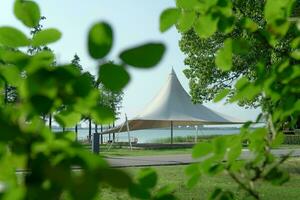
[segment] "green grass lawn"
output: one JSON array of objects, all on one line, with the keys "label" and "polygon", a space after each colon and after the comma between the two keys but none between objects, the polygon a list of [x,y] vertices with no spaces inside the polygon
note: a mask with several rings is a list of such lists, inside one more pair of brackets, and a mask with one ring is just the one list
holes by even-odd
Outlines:
[{"label": "green grass lawn", "polygon": [[105,156],[142,156],[161,155],[167,155],[186,154],[191,154],[192,152],[192,148],[187,148],[169,149],[134,149],[130,150],[129,148],[114,148],[107,151],[106,149],[102,149],[104,150],[100,152],[100,155]]},{"label": "green grass lawn", "polygon": [[[185,186],[186,178],[184,172],[186,166],[166,166],[162,167],[153,167],[158,172],[159,176],[158,187],[167,184],[171,184],[175,189],[175,193],[178,198],[184,200],[202,199],[206,199],[212,190],[216,187],[221,187],[226,189],[230,189],[234,191],[238,199],[252,199],[250,198],[245,198],[245,193],[238,190],[237,186],[226,174],[222,174],[214,177],[202,177],[201,181],[198,185],[191,189],[189,189]],[[265,200],[295,200],[300,199],[300,158],[293,158],[285,163],[284,166],[291,173],[291,177],[290,181],[286,183],[282,186],[273,186],[268,183],[264,183],[260,184],[259,189],[261,193],[261,198]],[[122,200],[133,199],[128,196],[127,191],[122,191],[106,187],[106,188],[101,189],[101,199],[100,197],[97,199],[108,200]],[[139,168],[130,168],[126,169],[129,173],[134,174],[138,173]]]},{"label": "green grass lawn", "polygon": [[[102,148],[100,154],[101,155],[105,157],[106,156],[138,156],[163,155],[167,155],[186,154],[191,154],[192,152],[192,148],[184,148],[164,149],[135,149],[131,150],[127,147],[122,147],[124,148],[113,148],[108,151],[107,148]],[[300,147],[300,145],[282,145],[276,148],[277,149],[299,149]]]}]

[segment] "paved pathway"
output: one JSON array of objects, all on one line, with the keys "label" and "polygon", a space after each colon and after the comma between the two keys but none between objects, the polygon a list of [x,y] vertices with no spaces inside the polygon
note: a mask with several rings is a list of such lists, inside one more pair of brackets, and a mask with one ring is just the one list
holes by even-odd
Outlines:
[{"label": "paved pathway", "polygon": [[[106,157],[106,160],[114,167],[132,167],[153,166],[174,165],[180,165],[189,164],[195,162],[192,158],[190,154],[179,154],[177,155],[167,155],[145,156],[112,156]],[[271,152],[277,156],[281,156],[289,153],[292,150],[286,149],[276,149]],[[250,157],[251,155],[249,151],[245,149],[242,153],[241,157],[246,159]],[[291,155],[293,157],[300,157],[300,149],[295,149]]]}]

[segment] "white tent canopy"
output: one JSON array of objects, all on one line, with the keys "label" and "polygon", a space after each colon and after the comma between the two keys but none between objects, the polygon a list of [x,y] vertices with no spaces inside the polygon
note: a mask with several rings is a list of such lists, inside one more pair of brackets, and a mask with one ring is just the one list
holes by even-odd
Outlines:
[{"label": "white tent canopy", "polygon": [[[163,128],[176,126],[193,125],[204,125],[235,124],[239,124],[243,123],[241,120],[230,117],[217,112],[210,109],[200,104],[193,104],[189,95],[184,89],[178,79],[173,69],[172,70],[165,84],[154,98],[138,116],[128,121],[129,130],[136,130],[158,128]],[[104,132],[103,134],[117,132],[122,132],[127,131],[127,126],[119,126]]]}]

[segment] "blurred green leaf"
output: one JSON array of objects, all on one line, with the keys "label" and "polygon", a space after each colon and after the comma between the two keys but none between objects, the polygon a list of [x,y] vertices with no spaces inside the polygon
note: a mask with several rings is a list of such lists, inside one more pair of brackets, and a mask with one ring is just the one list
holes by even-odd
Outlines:
[{"label": "blurred green leaf", "polygon": [[30,61],[30,56],[20,51],[9,50],[5,50],[5,51],[0,52],[0,59],[4,61],[7,64],[12,64],[17,66],[20,70],[24,68]]},{"label": "blurred green leaf", "polygon": [[201,143],[200,143],[195,146],[194,146],[193,150],[192,155],[193,158],[197,158],[205,156],[211,153],[212,153],[213,148],[211,143],[203,142]]},{"label": "blurred green leaf", "polygon": [[170,28],[177,23],[180,12],[177,8],[168,8],[161,13],[160,18],[160,31],[163,32],[167,31]]},{"label": "blurred green leaf", "polygon": [[92,90],[93,88],[93,82],[92,78],[88,72],[86,72],[82,74],[74,81],[73,86],[74,94],[81,97],[87,97]]},{"label": "blurred green leaf", "polygon": [[198,175],[194,175],[189,178],[187,182],[187,187],[190,188],[195,187],[200,180],[200,176],[197,174]]},{"label": "blurred green leaf", "polygon": [[67,110],[66,111],[62,111],[55,115],[55,120],[63,127],[71,127],[76,125],[81,119],[81,114],[79,113],[74,112]]},{"label": "blurred green leaf", "polygon": [[[226,34],[227,34],[233,31],[234,26],[234,22],[235,18],[233,17],[226,17],[224,16],[220,18],[218,22],[218,27],[219,31],[221,31]],[[231,12],[231,9],[230,10]]]},{"label": "blurred green leaf", "polygon": [[247,55],[250,49],[250,45],[248,41],[244,39],[238,39],[240,38],[233,40],[232,43],[232,50],[234,54]]},{"label": "blurred green leaf", "polygon": [[17,29],[12,27],[0,27],[0,44],[2,44],[2,45],[14,48],[27,46],[31,43],[30,42],[24,33]]},{"label": "blurred green leaf", "polygon": [[217,67],[224,71],[229,71],[232,67],[232,39],[226,39],[222,48],[218,50],[216,57],[215,64],[216,62]]},{"label": "blurred green leaf", "polygon": [[288,0],[284,1],[278,0],[267,0],[265,6],[264,12],[266,21],[268,22],[272,22],[279,19],[284,19],[290,16],[290,15],[292,11],[292,7],[295,0]]},{"label": "blurred green leaf", "polygon": [[295,1],[296,0],[288,0],[284,1],[278,0],[268,0],[265,5],[264,14],[265,14],[265,18],[268,24],[268,29],[270,29],[270,33],[273,35],[277,35],[283,37],[287,32],[289,28],[290,24],[290,23],[287,19],[290,17],[292,10],[293,5]]},{"label": "blurred green leaf", "polygon": [[115,118],[115,114],[111,108],[104,106],[97,106],[92,109],[91,115],[94,120],[99,124],[108,124],[114,122]]},{"label": "blurred green leaf", "polygon": [[152,188],[156,185],[158,178],[157,174],[153,169],[147,168],[145,169],[141,169],[139,172],[138,176],[138,180],[141,186],[145,188]]},{"label": "blurred green leaf", "polygon": [[196,17],[196,13],[192,11],[188,11],[182,10],[178,20],[177,27],[180,32],[184,33],[188,31],[193,27]]},{"label": "blurred green leaf", "polygon": [[124,51],[120,54],[120,58],[127,64],[135,67],[144,68],[149,68],[154,66],[157,65],[162,58],[164,54],[165,50],[165,46],[161,43],[150,43],[132,48]]},{"label": "blurred green leaf", "polygon": [[223,190],[219,188],[215,188],[215,189],[211,194],[208,199],[211,200],[233,200],[235,199],[234,194],[230,191]]},{"label": "blurred green leaf", "polygon": [[106,56],[110,51],[113,45],[113,31],[110,25],[104,22],[101,22],[96,24],[90,29],[88,37],[88,47],[89,53],[93,59],[100,59]]},{"label": "blurred green leaf", "polygon": [[218,93],[214,99],[214,101],[215,103],[221,101],[223,99],[229,94],[230,90],[231,89],[224,89]]},{"label": "blurred green leaf", "polygon": [[270,182],[274,185],[281,185],[289,180],[289,174],[287,172],[280,169],[276,167],[273,168],[266,174],[265,179]]},{"label": "blurred green leaf", "polygon": [[160,188],[155,195],[153,199],[154,200],[174,200],[178,199],[171,193],[174,193],[174,188],[170,186],[165,186],[161,188]]},{"label": "blurred green leaf", "polygon": [[243,27],[247,30],[251,32],[253,32],[257,31],[259,27],[258,27],[257,23],[255,23],[252,19],[245,17],[243,19],[242,17],[241,23]]},{"label": "blurred green leaf", "polygon": [[27,73],[30,74],[43,67],[47,66],[51,66],[53,64],[55,57],[53,53],[53,52],[46,50],[36,53],[30,60],[30,62],[26,69]]},{"label": "blurred green leaf", "polygon": [[236,159],[238,159],[241,154],[242,150],[242,142],[240,137],[238,136],[236,137],[232,137],[232,138],[228,140],[229,144],[229,147],[227,153],[227,158],[228,162],[230,162],[231,163],[236,161]]},{"label": "blurred green leaf", "polygon": [[179,7],[185,9],[192,9],[199,3],[198,0],[176,0],[176,4],[178,8]]},{"label": "blurred green leaf", "polygon": [[217,30],[218,18],[217,18],[210,14],[206,14],[208,15],[202,15],[198,17],[195,22],[194,29],[197,34],[200,38],[204,38],[204,39],[209,37],[213,35]]},{"label": "blurred green leaf", "polygon": [[28,0],[17,0],[15,1],[14,10],[15,16],[27,26],[31,28],[32,28],[36,27],[39,23],[41,16],[40,12],[39,7],[35,2]]},{"label": "blurred green leaf", "polygon": [[298,49],[296,50],[291,52],[291,57],[297,60],[300,60],[300,50]]},{"label": "blurred green leaf", "polygon": [[137,184],[131,184],[129,187],[129,193],[131,197],[135,197],[141,199],[150,199],[151,197],[151,193],[145,188],[141,185]]},{"label": "blurred green leaf", "polygon": [[21,73],[19,69],[16,66],[12,65],[0,65],[0,70],[1,74],[0,76],[3,76],[8,83],[9,84],[13,86],[19,86],[21,82]]},{"label": "blurred green leaf", "polygon": [[108,64],[101,65],[99,69],[99,79],[107,89],[117,92],[122,90],[129,82],[130,80],[130,76],[129,74],[123,66],[118,65],[111,63],[106,63]]},{"label": "blurred green leaf", "polygon": [[61,32],[56,29],[51,28],[53,29],[48,29],[42,30],[34,35],[33,38],[32,42],[32,46],[36,47],[40,46],[44,46],[48,44],[53,43],[57,41],[61,38]]},{"label": "blurred green leaf", "polygon": [[30,100],[33,110],[37,111],[36,112],[36,113],[43,114],[48,114],[50,111],[53,105],[54,101],[48,97],[47,96],[39,95],[35,95],[31,97]]},{"label": "blurred green leaf", "polygon": [[130,176],[124,171],[118,169],[114,169],[108,168],[107,169],[103,169],[103,170],[101,173],[101,177],[103,180],[101,181],[104,181],[110,185],[115,188],[128,188],[132,183]]},{"label": "blurred green leaf", "polygon": [[227,149],[227,137],[225,137],[221,136],[223,137],[218,137],[213,140],[213,151],[215,155],[219,157],[223,157]]},{"label": "blurred green leaf", "polygon": [[200,172],[199,164],[197,163],[193,163],[189,165],[188,165],[185,170],[185,174],[188,176],[191,176],[195,174],[199,174]]}]

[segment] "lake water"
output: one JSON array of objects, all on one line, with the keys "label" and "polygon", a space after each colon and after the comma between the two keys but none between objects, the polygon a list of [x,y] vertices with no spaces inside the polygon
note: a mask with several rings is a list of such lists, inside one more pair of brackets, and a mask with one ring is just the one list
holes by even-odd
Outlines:
[{"label": "lake water", "polygon": [[[170,130],[168,129],[149,129],[147,130],[131,131],[130,134],[132,141],[137,137],[138,143],[145,143],[152,142],[159,139],[170,138]],[[231,129],[225,128],[227,129],[223,129],[217,128],[219,129],[202,129],[198,130],[198,134],[195,129],[176,129],[172,132],[174,137],[179,136],[185,137],[188,136],[195,136],[196,134],[199,136],[220,135],[224,135],[235,134],[239,133],[239,129],[235,128]],[[125,133],[116,133],[116,141],[123,142],[127,142],[128,140],[128,135],[125,131]],[[88,133],[88,129],[84,128],[86,129],[79,129],[78,136],[78,140],[83,140],[87,139]],[[104,135],[104,141],[110,140],[108,135]],[[112,135],[111,138],[112,140]]]}]

